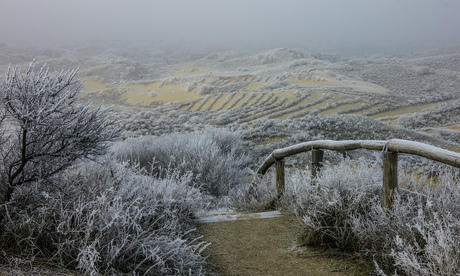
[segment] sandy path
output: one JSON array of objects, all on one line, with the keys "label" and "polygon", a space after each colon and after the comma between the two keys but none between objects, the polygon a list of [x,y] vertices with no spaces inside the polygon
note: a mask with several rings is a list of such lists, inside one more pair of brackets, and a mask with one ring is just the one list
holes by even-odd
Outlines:
[{"label": "sandy path", "polygon": [[282,216],[274,218],[241,220],[199,224],[199,232],[204,235],[204,239],[212,243],[207,252],[210,256],[208,261],[216,266],[215,272],[219,275],[336,275],[365,275],[364,269],[349,258],[327,256],[317,249],[297,246],[297,237],[301,230],[299,223],[291,216]]}]

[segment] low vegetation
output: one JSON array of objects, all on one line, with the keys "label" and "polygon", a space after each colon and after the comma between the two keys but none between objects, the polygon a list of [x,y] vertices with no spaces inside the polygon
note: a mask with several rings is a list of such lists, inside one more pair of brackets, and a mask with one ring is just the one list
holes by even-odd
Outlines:
[{"label": "low vegetation", "polygon": [[[411,171],[403,171],[400,175],[401,185],[392,210],[382,208],[382,190],[381,159],[377,155],[373,159],[351,160],[347,159],[335,165],[327,163],[317,179],[312,183],[309,170],[295,170],[290,172],[287,181],[284,196],[278,200],[278,206],[289,212],[295,213],[305,228],[302,239],[306,245],[321,246],[327,248],[356,252],[360,258],[368,264],[375,264],[375,268],[379,275],[456,275],[460,273],[459,251],[460,231],[460,191],[458,187],[459,172],[449,167],[431,164],[431,171],[436,173],[434,178],[429,175],[413,175],[414,166],[402,164],[401,167],[408,167]],[[273,203],[275,188],[270,180],[266,178],[259,183],[260,187],[235,195],[233,202],[236,207],[244,210],[262,208],[270,201],[269,194]]]},{"label": "low vegetation", "polygon": [[250,173],[246,168],[252,163],[252,159],[247,152],[246,146],[238,136],[230,132],[213,128],[209,128],[205,130],[187,134],[183,133],[171,133],[156,137],[147,136],[139,138],[135,138],[116,144],[113,148],[113,152],[120,161],[127,161],[133,165],[137,165],[154,175],[160,177],[167,177],[171,169],[183,174],[192,173],[193,182],[203,192],[216,197],[227,195],[230,189],[243,182]]},{"label": "low vegetation", "polygon": [[[5,80],[0,82],[1,97],[0,114],[1,147],[0,154],[0,189],[2,197],[0,213],[0,240],[2,256],[9,263],[14,263],[13,259],[26,260],[42,259],[49,263],[56,263],[67,268],[77,269],[88,275],[132,273],[153,274],[176,274],[200,272],[205,259],[200,253],[208,245],[194,234],[191,218],[196,211],[203,208],[203,195],[192,173],[170,163],[161,176],[139,167],[139,163],[133,161],[130,168],[109,159],[98,158],[106,153],[110,143],[118,137],[118,130],[106,112],[86,106],[76,105],[81,87],[80,83],[72,80],[76,71],[50,73],[45,67],[36,73],[32,65],[24,74],[16,68],[6,73]],[[236,152],[227,146],[228,136],[220,135],[220,150]],[[92,159],[98,161],[81,163],[81,159]]]},{"label": "low vegetation", "polygon": [[198,273],[206,260],[200,253],[207,245],[195,233],[190,217],[203,207],[203,196],[198,187],[194,187],[191,174],[182,174],[172,169],[164,178],[157,178],[139,169],[126,167],[109,159],[100,164],[92,162],[80,165],[67,171],[54,180],[54,187],[45,188],[40,185],[31,185],[20,189],[13,197],[10,203],[3,206],[7,216],[2,223],[2,230],[0,238],[5,258],[20,258],[26,260],[47,260],[42,262],[50,264],[56,263],[66,268],[77,269],[87,275],[135,273],[151,275],[162,274],[185,274],[191,272]]},{"label": "low vegetation", "polygon": [[[32,56],[39,54],[37,65],[49,61],[51,67],[82,66],[81,76],[89,77],[97,89],[80,94],[82,83],[73,80],[77,71],[51,73],[44,68],[36,72],[32,68],[22,75],[15,69],[6,73],[1,83],[0,124],[0,254],[2,262],[11,266],[38,262],[76,270],[86,275],[118,275],[205,274],[207,265],[203,251],[208,245],[195,231],[193,217],[204,210],[222,206],[244,211],[260,211],[277,208],[296,215],[305,229],[301,238],[305,244],[353,252],[380,275],[460,275],[460,198],[458,171],[423,160],[404,158],[400,165],[400,187],[392,211],[381,208],[381,158],[360,150],[351,152],[345,157],[341,153],[325,152],[325,159],[329,162],[316,180],[311,182],[307,153],[285,162],[289,170],[285,195],[278,199],[273,181],[269,176],[249,188],[252,173],[265,157],[275,149],[302,142],[320,139],[405,139],[423,142],[446,148],[455,148],[460,138],[455,130],[458,116],[458,72],[457,53],[449,49],[408,58],[352,59],[332,64],[300,50],[277,49],[254,55],[228,53],[197,57],[151,53],[146,46],[142,54],[131,49],[106,50],[102,47],[98,51],[85,53],[85,61],[64,58],[79,55],[79,48],[67,53],[63,50],[53,59],[37,49],[25,51]],[[400,126],[393,126],[369,117],[397,108],[442,102],[433,109],[392,118]],[[82,104],[88,100],[114,106],[110,111]],[[3,63],[20,58],[20,62],[30,61],[27,56],[0,55]],[[430,128],[440,132],[434,135],[419,132]],[[135,102],[129,97],[142,94],[146,98]],[[176,102],[186,92],[188,101]],[[196,62],[181,66],[184,60]],[[161,102],[171,98],[176,99],[169,103]]]}]

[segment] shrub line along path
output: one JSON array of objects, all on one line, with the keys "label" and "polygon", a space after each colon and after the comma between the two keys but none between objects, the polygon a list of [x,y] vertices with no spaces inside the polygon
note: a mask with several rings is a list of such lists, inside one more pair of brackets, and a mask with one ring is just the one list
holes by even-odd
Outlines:
[{"label": "shrub line along path", "polygon": [[253,214],[223,214],[212,217],[202,217],[198,219],[198,232],[203,235],[203,239],[211,243],[206,252],[209,256],[208,261],[213,267],[213,271],[218,275],[338,275],[366,275],[364,267],[350,256],[343,254],[336,254],[316,248],[299,245],[298,237],[303,229],[295,217],[277,212],[265,212]]}]

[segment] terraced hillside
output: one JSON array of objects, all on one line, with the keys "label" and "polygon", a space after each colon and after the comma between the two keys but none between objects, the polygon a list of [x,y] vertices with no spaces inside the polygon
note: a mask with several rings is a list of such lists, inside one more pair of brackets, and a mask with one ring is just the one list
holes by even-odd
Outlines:
[{"label": "terraced hillside", "polygon": [[[106,72],[123,70],[111,64],[96,65],[85,70],[86,80],[85,90],[90,95],[109,96],[120,105],[148,106],[169,103],[180,103],[180,110],[197,111],[228,112],[231,117],[245,112],[244,121],[262,117],[282,119],[299,117],[310,113],[323,115],[336,114],[357,114],[374,115],[407,106],[417,106],[426,107],[426,103],[437,103],[456,98],[459,90],[459,71],[431,68],[425,58],[365,60],[353,60],[335,63],[319,60],[304,52],[284,49],[276,49],[253,55],[249,54],[225,53],[215,54],[190,62],[162,68],[162,77],[148,80],[146,74],[142,75],[141,65],[123,67],[133,73],[130,79],[125,80],[121,77],[117,80],[115,76],[129,76],[129,73],[118,72],[108,76]],[[398,114],[406,112],[402,110]]]},{"label": "terraced hillside", "polygon": [[[403,124],[407,118],[431,108],[435,111],[440,104],[456,106],[460,91],[460,48],[441,49],[408,57],[369,59],[349,59],[333,63],[320,59],[321,55],[312,54],[301,50],[275,49],[257,53],[245,53],[227,52],[208,54],[175,53],[151,48],[147,45],[137,45],[131,48],[124,45],[104,45],[44,50],[39,48],[23,49],[21,54],[14,53],[14,49],[2,45],[0,67],[6,71],[7,64],[15,62],[23,66],[35,57],[37,66],[44,64],[57,69],[79,66],[81,78],[85,78],[84,99],[112,106],[122,114],[122,123],[128,132],[159,135],[164,132],[200,129],[207,125],[219,125],[234,129],[243,128],[247,130],[256,129],[258,124],[270,124],[267,120],[301,120],[339,115],[362,115],[396,125]],[[437,126],[434,132],[421,123],[416,129],[439,136],[447,130],[456,142],[457,121],[447,120]]]}]

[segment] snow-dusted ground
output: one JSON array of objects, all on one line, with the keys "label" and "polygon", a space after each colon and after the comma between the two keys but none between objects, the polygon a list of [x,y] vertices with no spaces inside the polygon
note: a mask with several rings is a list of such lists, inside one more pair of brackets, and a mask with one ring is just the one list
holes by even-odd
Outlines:
[{"label": "snow-dusted ground", "polygon": [[253,219],[257,219],[272,218],[277,217],[283,214],[279,211],[267,211],[269,212],[249,213],[235,213],[229,212],[231,213],[221,212],[211,212],[197,218],[194,222],[201,223],[210,223],[226,221],[242,220]]}]

